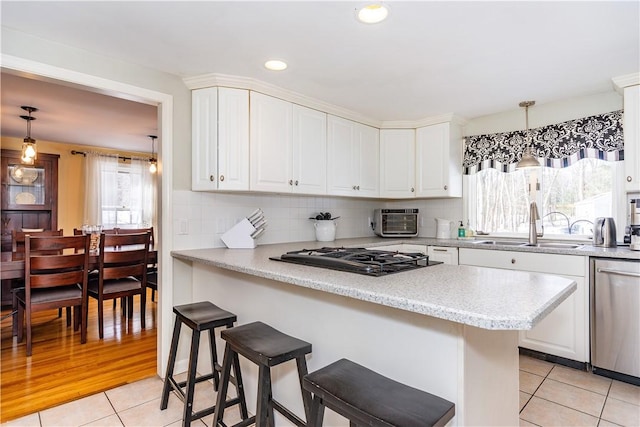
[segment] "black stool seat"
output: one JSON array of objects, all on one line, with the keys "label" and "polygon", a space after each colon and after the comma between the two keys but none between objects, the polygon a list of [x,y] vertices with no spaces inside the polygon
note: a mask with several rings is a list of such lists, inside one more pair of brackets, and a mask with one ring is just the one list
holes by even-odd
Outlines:
[{"label": "black stool seat", "polygon": [[255,322],[245,325],[241,325],[229,330],[225,330],[221,332],[221,337],[240,354],[259,365],[265,365],[271,367],[311,352],[312,344],[285,334],[262,322]]},{"label": "black stool seat", "polygon": [[[196,383],[213,379],[213,387],[215,392],[219,387],[221,367],[218,362],[215,340],[215,328],[222,327],[231,328],[237,319],[236,315],[220,308],[208,301],[204,301],[184,305],[174,306],[173,311],[176,316],[168,363],[160,407],[162,411],[168,407],[169,395],[172,389],[176,391],[178,396],[184,403],[183,426],[189,426],[192,421],[214,413],[215,405],[197,412],[193,412],[193,404],[195,387]],[[178,348],[180,332],[182,324],[188,326],[192,331],[191,346],[187,379],[180,382],[176,381],[173,375]],[[202,331],[209,331],[211,369],[211,373],[198,377],[196,372],[200,337]],[[239,363],[236,357],[233,361],[235,377],[230,380],[236,387],[238,392],[237,397],[226,402],[226,406],[240,404],[241,415],[248,417],[241,377],[239,373]]]},{"label": "black stool seat", "polygon": [[220,308],[208,301],[203,302],[174,306],[173,311],[185,325],[192,329],[199,331],[207,330],[213,328],[223,326],[232,326],[237,319],[236,315]]},{"label": "black stool seat", "polygon": [[423,391],[408,386],[381,375],[367,368],[346,359],[342,359],[303,377],[303,387],[314,395],[309,426],[321,426],[325,406],[349,419],[353,425],[410,427],[443,426],[455,416],[455,405],[447,400]]},{"label": "black stool seat", "polygon": [[221,336],[226,342],[221,378],[221,384],[218,393],[213,425],[218,426],[223,420],[225,406],[230,406],[223,402],[222,398],[226,393],[230,369],[230,361],[239,354],[251,361],[259,366],[258,390],[256,415],[252,417],[246,417],[234,427],[251,425],[255,423],[257,427],[274,427],[274,409],[298,426],[306,426],[305,422],[273,398],[271,385],[270,368],[285,362],[295,359],[303,398],[302,399],[305,411],[305,418],[309,418],[309,403],[311,398],[310,394],[302,389],[302,379],[308,373],[305,355],[312,352],[312,344],[285,334],[262,322],[255,322],[221,331]]}]

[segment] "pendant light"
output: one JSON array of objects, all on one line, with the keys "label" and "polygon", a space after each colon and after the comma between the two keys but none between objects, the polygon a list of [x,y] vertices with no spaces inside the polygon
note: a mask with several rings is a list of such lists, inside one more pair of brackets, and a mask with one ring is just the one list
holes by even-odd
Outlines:
[{"label": "pendant light", "polygon": [[541,166],[537,159],[533,156],[531,148],[531,136],[529,131],[528,112],[528,107],[535,105],[535,101],[523,101],[518,105],[525,108],[526,124],[526,132],[525,136],[527,143],[525,150],[520,160],[516,165],[516,169],[521,169],[539,167]]},{"label": "pendant light", "polygon": [[29,113],[29,115],[20,115],[21,118],[27,121],[27,135],[23,141],[21,153],[21,161],[23,164],[32,165],[34,164],[37,157],[37,152],[36,143],[35,139],[31,138],[30,131],[31,133],[31,121],[35,120],[35,117],[31,117],[31,113],[39,110],[37,108],[29,106],[21,106],[21,108]]},{"label": "pendant light", "polygon": [[157,160],[154,153],[155,139],[158,137],[154,135],[148,135],[149,139],[150,137],[152,141],[152,150],[151,157],[149,160],[149,170],[152,174],[157,172]]}]

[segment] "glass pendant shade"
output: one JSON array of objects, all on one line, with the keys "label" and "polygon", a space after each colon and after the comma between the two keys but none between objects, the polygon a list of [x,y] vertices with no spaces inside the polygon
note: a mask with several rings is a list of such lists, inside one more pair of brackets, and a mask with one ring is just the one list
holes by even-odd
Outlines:
[{"label": "glass pendant shade", "polygon": [[157,172],[157,160],[155,157],[155,139],[158,137],[154,135],[148,135],[148,136],[152,141],[152,150],[151,157],[149,160],[149,170],[152,174]]},{"label": "glass pendant shade", "polygon": [[31,126],[31,122],[36,119],[30,115],[32,112],[37,111],[37,108],[28,106],[22,106],[21,108],[29,113],[29,116],[22,115],[19,117],[27,121],[27,135],[23,141],[21,153],[21,162],[24,164],[33,165],[37,157],[37,152],[36,143],[35,139],[31,138],[30,134]]}]

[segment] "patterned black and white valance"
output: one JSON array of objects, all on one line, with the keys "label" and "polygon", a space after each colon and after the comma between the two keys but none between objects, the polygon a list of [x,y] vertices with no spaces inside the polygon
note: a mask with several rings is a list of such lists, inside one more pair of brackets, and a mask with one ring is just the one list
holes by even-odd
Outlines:
[{"label": "patterned black and white valance", "polygon": [[[532,152],[546,167],[561,168],[566,167],[584,158],[596,158],[611,161],[624,160],[622,110],[612,112],[541,127],[530,130]],[[472,174],[487,168],[493,168],[506,172],[513,172],[527,145],[526,131],[509,132],[465,137],[465,146],[463,162],[464,174]]]}]

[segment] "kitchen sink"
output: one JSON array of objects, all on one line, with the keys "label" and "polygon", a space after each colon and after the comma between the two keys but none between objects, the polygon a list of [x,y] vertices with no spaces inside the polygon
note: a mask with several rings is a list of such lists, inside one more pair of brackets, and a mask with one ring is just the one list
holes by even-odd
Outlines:
[{"label": "kitchen sink", "polygon": [[575,249],[580,247],[584,245],[579,244],[565,243],[543,242],[544,243],[530,244],[524,244],[521,246],[532,247],[548,248],[569,249]]},{"label": "kitchen sink", "polygon": [[568,243],[552,242],[543,242],[535,244],[530,244],[525,242],[519,241],[514,241],[508,240],[504,241],[494,240],[481,240],[474,242],[474,244],[481,245],[511,246],[528,247],[550,248],[563,249],[575,249],[584,245],[580,244]]},{"label": "kitchen sink", "polygon": [[511,246],[522,246],[526,244],[525,242],[517,241],[507,241],[485,240],[480,240],[482,241],[478,241],[474,242],[474,244],[483,245],[492,245]]}]

